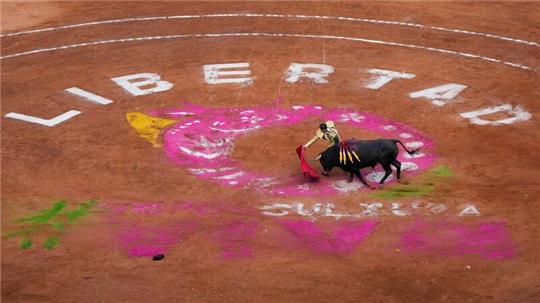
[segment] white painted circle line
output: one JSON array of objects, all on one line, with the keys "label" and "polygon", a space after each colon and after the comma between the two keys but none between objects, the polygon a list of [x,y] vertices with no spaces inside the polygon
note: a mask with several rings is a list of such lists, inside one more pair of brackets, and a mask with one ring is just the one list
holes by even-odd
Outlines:
[{"label": "white painted circle line", "polygon": [[225,37],[256,37],[260,36],[265,37],[286,37],[307,38],[324,39],[341,40],[368,43],[403,47],[450,54],[470,58],[479,59],[499,63],[526,70],[534,70],[530,67],[519,64],[473,54],[466,53],[455,51],[429,47],[393,42],[352,37],[321,35],[300,34],[280,33],[209,33],[207,34],[195,34],[179,35],[157,36],[139,37],[99,41],[61,46],[53,48],[38,49],[30,51],[13,54],[0,57],[0,59],[4,59],[35,54],[40,53],[51,52],[59,50],[104,44],[108,44],[128,42],[169,39],[192,38]]},{"label": "white painted circle line", "polygon": [[460,34],[480,36],[533,46],[540,47],[540,43],[492,34],[465,30],[448,28],[411,23],[383,20],[369,19],[338,16],[297,15],[272,14],[250,13],[221,13],[219,14],[185,15],[171,16],[139,17],[133,18],[117,19],[98,21],[46,28],[10,33],[0,35],[0,38],[14,36],[43,32],[74,28],[92,26],[106,24],[145,21],[185,19],[212,18],[248,17],[271,18],[307,19],[325,20],[334,20],[356,22],[380,24],[400,26],[417,28],[449,32]]}]

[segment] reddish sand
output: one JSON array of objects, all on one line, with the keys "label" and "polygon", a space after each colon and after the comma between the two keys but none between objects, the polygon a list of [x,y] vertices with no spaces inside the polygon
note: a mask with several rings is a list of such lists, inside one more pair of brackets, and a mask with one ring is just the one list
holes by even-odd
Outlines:
[{"label": "reddish sand", "polygon": [[[234,17],[143,21],[82,27],[1,38],[2,56],[33,50],[94,41],[132,37],[200,33],[265,32],[347,36],[455,50],[530,66],[528,71],[498,63],[418,49],[346,41],[277,37],[194,38],[105,44],[2,59],[2,231],[3,235],[22,226],[17,220],[51,207],[57,199],[67,199],[70,210],[83,200],[96,199],[92,212],[59,232],[49,226],[32,234],[33,248],[21,249],[21,237],[2,238],[2,299],[6,302],[467,302],[540,302],[539,228],[540,168],[537,154],[540,135],[539,47],[485,37],[378,23],[358,23],[335,20],[312,20]],[[161,148],[155,148],[137,135],[124,118],[127,112],[180,107],[182,100],[214,107],[244,107],[273,104],[279,96],[287,108],[296,104],[318,104],[333,108],[349,107],[410,125],[436,142],[437,166],[447,166],[455,175],[446,178],[414,177],[404,171],[405,186],[433,186],[433,191],[419,198],[398,198],[384,201],[387,214],[363,219],[320,218],[313,222],[295,214],[282,218],[261,215],[260,207],[274,203],[334,203],[341,211],[358,211],[360,203],[379,201],[369,195],[392,188],[392,184],[373,192],[363,191],[321,198],[278,198],[259,191],[236,189],[198,178],[183,167],[173,165]],[[138,17],[224,13],[261,13],[341,16],[407,22],[493,34],[536,42],[540,41],[540,5],[533,3],[393,3],[165,2],[151,3],[63,2],[2,4],[2,33],[104,20]],[[298,125],[253,132],[237,140],[232,154],[245,168],[267,174],[292,175],[299,172],[295,148],[312,137],[319,122],[316,118]],[[474,126],[458,114],[504,103],[522,106],[534,116],[530,120],[506,126]],[[205,84],[202,66],[206,64],[249,62],[254,81],[250,86]],[[157,73],[175,86],[166,92],[134,97],[115,84],[110,78],[145,72]],[[329,64],[336,67],[327,84],[285,83],[282,76],[292,62]],[[469,87],[445,107],[436,107],[427,100],[409,98],[408,93],[448,83],[460,83]],[[393,81],[377,91],[363,88],[367,67],[414,73],[415,79]],[[416,200],[445,204],[449,210],[442,214],[425,213],[403,217],[391,215],[390,204],[396,201],[408,206]],[[83,113],[53,128],[4,118],[11,111],[50,119],[72,108]],[[115,101],[106,106],[85,102],[63,91],[74,85]],[[456,216],[464,203],[473,203],[482,215],[462,217]],[[342,127],[342,137],[373,138],[375,134]],[[430,244],[405,246],[403,236],[413,233]],[[61,240],[53,249],[42,248],[43,241],[56,232]],[[307,151],[312,159],[325,145],[319,142]],[[153,261],[149,255],[165,253],[163,261]],[[140,248],[150,242],[158,246],[154,251]]]}]

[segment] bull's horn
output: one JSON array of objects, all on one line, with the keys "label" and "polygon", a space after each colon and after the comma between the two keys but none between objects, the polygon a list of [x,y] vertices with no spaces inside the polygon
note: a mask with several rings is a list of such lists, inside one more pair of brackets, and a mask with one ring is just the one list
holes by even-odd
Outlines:
[{"label": "bull's horn", "polygon": [[320,154],[313,160],[320,160],[320,159],[322,155]]}]

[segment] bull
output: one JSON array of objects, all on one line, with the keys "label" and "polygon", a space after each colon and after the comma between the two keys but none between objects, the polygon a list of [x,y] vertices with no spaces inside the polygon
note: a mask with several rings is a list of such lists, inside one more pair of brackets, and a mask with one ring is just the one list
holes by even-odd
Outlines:
[{"label": "bull", "polygon": [[323,168],[323,175],[328,176],[333,167],[340,167],[343,171],[351,173],[346,182],[353,182],[353,175],[357,176],[364,186],[374,189],[364,179],[359,170],[366,167],[375,167],[379,162],[385,171],[385,174],[378,184],[383,184],[387,178],[391,175],[392,171],[391,165],[395,167],[397,171],[397,179],[399,180],[401,176],[401,164],[397,159],[399,152],[398,143],[403,147],[408,154],[412,155],[416,153],[419,149],[408,150],[401,141],[393,139],[361,140],[350,139],[343,141],[328,148],[317,157]]}]

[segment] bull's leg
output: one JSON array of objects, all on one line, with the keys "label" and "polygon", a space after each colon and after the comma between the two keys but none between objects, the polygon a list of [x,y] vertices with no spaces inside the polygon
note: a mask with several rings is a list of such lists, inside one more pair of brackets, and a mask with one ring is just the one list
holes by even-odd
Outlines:
[{"label": "bull's leg", "polygon": [[374,187],[368,184],[364,178],[362,176],[360,170],[355,171],[354,173],[358,178],[361,182],[362,184],[371,189],[374,189]]},{"label": "bull's leg", "polygon": [[394,160],[392,163],[392,165],[396,167],[397,171],[397,178],[399,181],[401,174],[401,162],[397,161],[399,160]]},{"label": "bull's leg", "polygon": [[324,168],[324,167],[323,165],[323,170],[322,174],[325,176],[330,176],[330,171],[333,169],[331,168],[327,170]]},{"label": "bull's leg", "polygon": [[392,171],[392,170],[389,164],[387,163],[382,164],[382,165],[385,171],[385,173],[384,177],[380,180],[379,184],[383,184],[388,177],[389,176],[391,175]]},{"label": "bull's leg", "polygon": [[345,181],[348,183],[350,183],[354,180],[353,179],[354,172],[352,171],[351,170],[349,178]]}]

